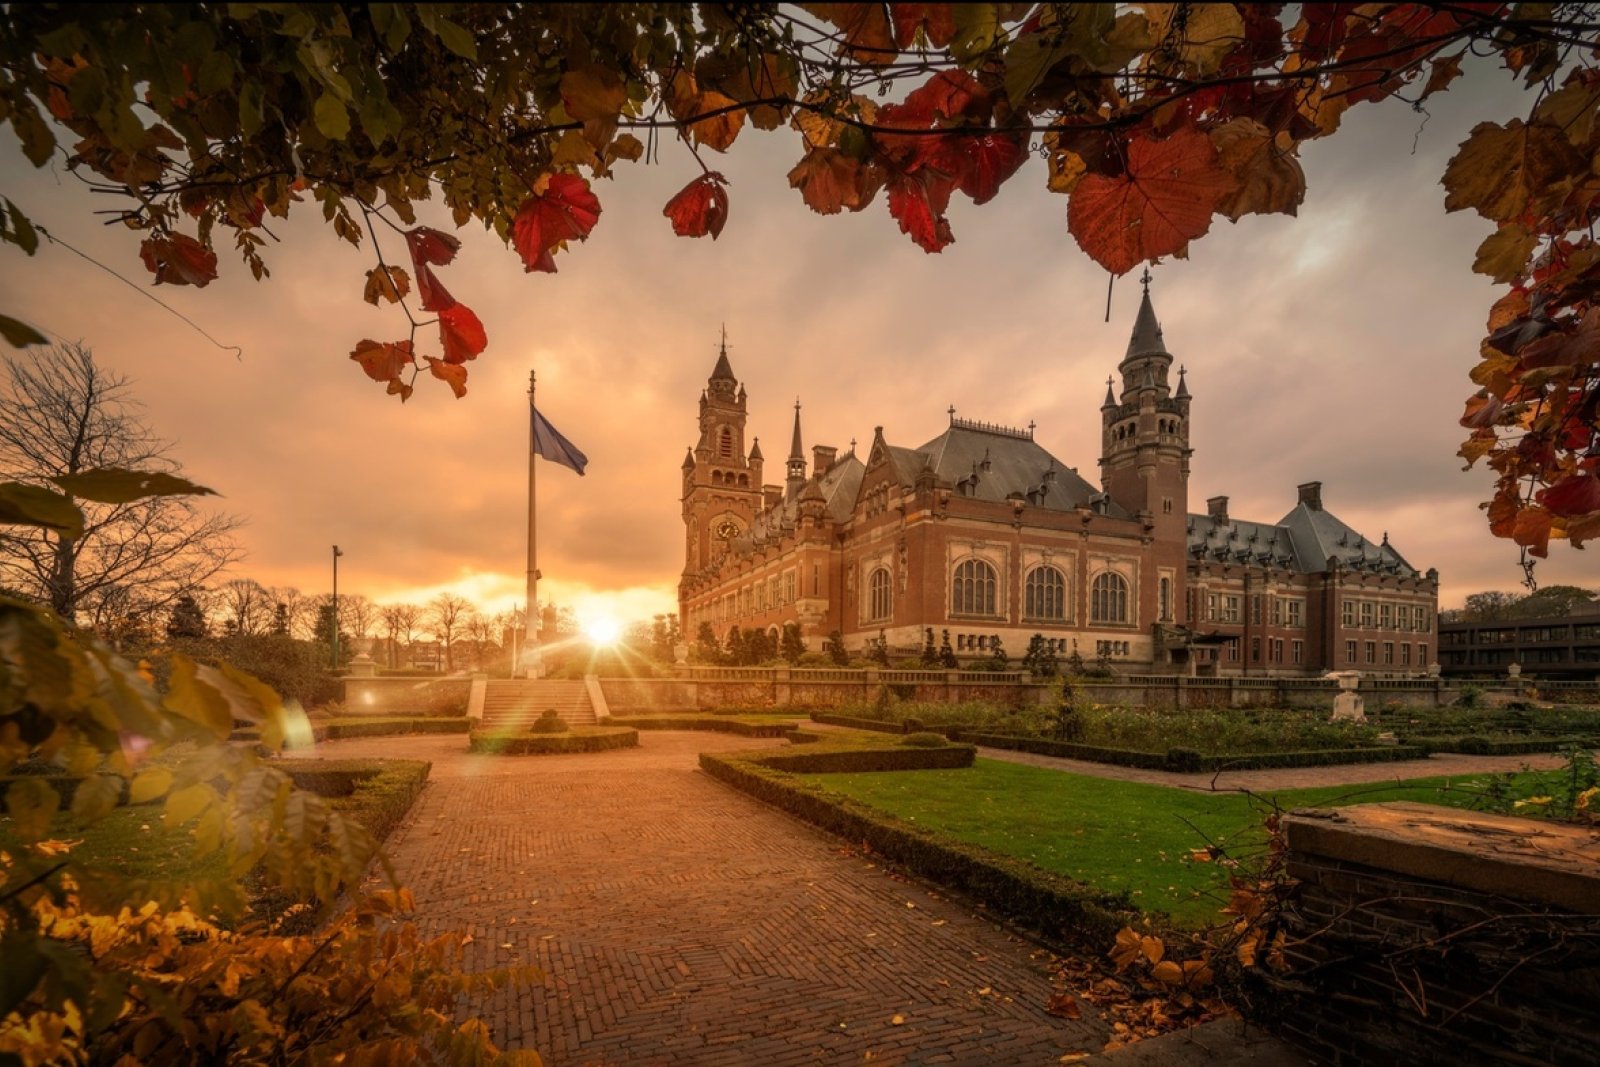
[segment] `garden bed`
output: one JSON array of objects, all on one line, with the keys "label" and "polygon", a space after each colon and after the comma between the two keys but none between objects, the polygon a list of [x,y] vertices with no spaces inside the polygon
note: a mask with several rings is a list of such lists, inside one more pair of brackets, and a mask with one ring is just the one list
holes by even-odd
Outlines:
[{"label": "garden bed", "polygon": [[1213,773],[1224,770],[1244,770],[1324,766],[1426,759],[1429,753],[1428,748],[1412,745],[1375,746],[1368,748],[1271,752],[1203,754],[1191,749],[1169,748],[1165,753],[1105,748],[1036,738],[974,733],[969,731],[951,730],[952,739],[983,746],[1115,765],[1180,773]]},{"label": "garden bed", "polygon": [[1433,751],[1477,755],[1519,755],[1557,752],[1570,747],[1594,748],[1600,745],[1600,739],[1572,737],[1530,737],[1526,735],[1498,736],[1468,735],[1464,736],[1407,736],[1405,743]]},{"label": "garden bed", "polygon": [[560,733],[536,733],[526,729],[506,732],[475,731],[470,735],[469,746],[471,752],[501,755],[545,755],[599,752],[638,746],[637,728],[618,726],[577,727]]},{"label": "garden bed", "polygon": [[613,717],[607,720],[609,725],[650,730],[699,730],[728,733],[746,737],[773,738],[786,736],[794,726],[795,719],[772,719],[748,717],[739,718],[723,715],[652,715],[642,716]]},{"label": "garden bed", "polygon": [[391,717],[345,718],[312,722],[312,737],[314,741],[334,740],[422,733],[435,734],[469,733],[472,721],[464,717]]}]

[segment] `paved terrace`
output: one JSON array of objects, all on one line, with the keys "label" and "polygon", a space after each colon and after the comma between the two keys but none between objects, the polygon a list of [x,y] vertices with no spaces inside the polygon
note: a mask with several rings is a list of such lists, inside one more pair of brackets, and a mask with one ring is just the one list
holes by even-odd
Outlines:
[{"label": "paved terrace", "polygon": [[903,881],[834,839],[715,781],[697,769],[698,752],[777,747],[783,741],[652,730],[635,750],[552,757],[471,756],[460,735],[362,739],[324,744],[313,754],[332,758],[397,757],[433,760],[430,784],[388,847],[400,879],[413,890],[425,931],[461,930],[471,935],[468,962],[472,970],[533,963],[547,976],[541,989],[500,993],[476,1006],[502,1047],[535,1048],[553,1065],[752,1064],[1056,1064],[1064,1054],[1101,1050],[1109,1028],[1088,1009],[1080,1022],[1051,1017],[1044,1009],[1053,989],[1049,954],[917,883]]}]

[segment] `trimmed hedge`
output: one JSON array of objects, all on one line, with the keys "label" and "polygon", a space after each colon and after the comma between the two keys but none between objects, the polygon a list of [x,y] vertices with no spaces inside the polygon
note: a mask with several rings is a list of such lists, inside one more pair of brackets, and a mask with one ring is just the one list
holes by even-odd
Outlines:
[{"label": "trimmed hedge", "polygon": [[952,739],[983,746],[1144,769],[1186,773],[1323,766],[1425,759],[1428,749],[1415,745],[1385,746],[1372,748],[1229,754],[1205,756],[1192,750],[1175,748],[1163,753],[1108,748],[1036,738],[952,730],[949,734]]},{"label": "trimmed hedge", "polygon": [[314,740],[331,740],[424,733],[469,733],[472,724],[470,719],[453,717],[398,717],[377,719],[351,719],[327,721],[313,726],[312,735]]},{"label": "trimmed hedge", "polygon": [[[296,787],[328,796],[335,796],[335,809],[355,819],[381,843],[404,819],[423,787],[431,770],[431,762],[418,760],[345,760],[279,759],[268,764],[290,775]],[[321,787],[337,787],[339,782],[348,782],[352,789],[347,793],[321,793]]]},{"label": "trimmed hedge", "polygon": [[[704,771],[740,790],[852,842],[862,842],[878,854],[916,874],[970,896],[1012,920],[1036,928],[1052,940],[1099,955],[1122,927],[1143,922],[1127,894],[1110,894],[981,847],[950,839],[809,783],[798,782],[776,761],[798,757],[763,753],[748,758],[702,754],[699,761]],[[947,749],[852,750],[835,754],[855,758],[871,755],[942,756],[956,751],[971,759],[971,747],[958,746]],[[829,766],[826,770],[885,769]]]},{"label": "trimmed hedge", "polygon": [[494,733],[488,732],[473,732],[470,737],[469,748],[471,752],[504,755],[541,755],[598,752],[638,746],[638,730],[630,727],[598,726],[575,728],[563,734],[535,734],[527,732]]},{"label": "trimmed hedge", "polygon": [[1476,735],[1438,737],[1407,737],[1405,743],[1432,751],[1478,755],[1515,755],[1554,752],[1568,746],[1593,747],[1600,744],[1600,738],[1495,738]]},{"label": "trimmed hedge", "polygon": [[816,711],[812,711],[809,718],[814,722],[872,731],[899,734],[909,732],[906,723],[858,718]]},{"label": "trimmed hedge", "polygon": [[807,745],[799,751],[788,749],[751,753],[743,759],[771,769],[793,774],[820,773],[856,773],[886,771],[952,769],[971,766],[977,752],[973,745],[952,744],[938,748],[841,746]]},{"label": "trimmed hedge", "polygon": [[684,716],[610,717],[608,724],[638,729],[677,730],[699,730],[728,733],[746,737],[771,738],[786,736],[793,728],[790,723],[769,721],[752,721],[723,717],[713,717],[701,715]]}]

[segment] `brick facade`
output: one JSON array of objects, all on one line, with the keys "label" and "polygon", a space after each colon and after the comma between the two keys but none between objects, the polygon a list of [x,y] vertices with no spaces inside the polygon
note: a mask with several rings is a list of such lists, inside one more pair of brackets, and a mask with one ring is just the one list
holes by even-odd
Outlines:
[{"label": "brick facade", "polygon": [[[1103,438],[1098,489],[1037,444],[1034,427],[1013,429],[951,416],[945,433],[917,449],[895,446],[878,426],[864,458],[821,445],[804,455],[798,402],[783,485],[765,484],[759,441],[746,450],[747,396],[723,351],[700,399],[699,439],[681,464],[686,561],[679,591],[684,633],[692,638],[704,622],[721,638],[733,627],[777,632],[794,622],[811,650],[837,629],[852,649],[882,636],[894,654],[916,654],[929,628],[965,661],[988,658],[997,637],[1014,660],[1041,634],[1063,658],[1075,652],[1139,672],[1306,675],[1347,668],[1394,676],[1423,673],[1432,658],[1437,574],[1416,572],[1387,542],[1373,545],[1321,509],[1320,483],[1302,485],[1298,508],[1277,525],[1231,522],[1221,497],[1204,516],[1188,512],[1191,397],[1181,367],[1172,383],[1172,363],[1146,290],[1127,350],[1101,407]],[[1342,622],[1345,602],[1372,604],[1371,626],[1357,605],[1351,626]],[[1356,641],[1356,662],[1345,660],[1346,641]],[[1379,628],[1379,605],[1387,605],[1388,626]]]}]

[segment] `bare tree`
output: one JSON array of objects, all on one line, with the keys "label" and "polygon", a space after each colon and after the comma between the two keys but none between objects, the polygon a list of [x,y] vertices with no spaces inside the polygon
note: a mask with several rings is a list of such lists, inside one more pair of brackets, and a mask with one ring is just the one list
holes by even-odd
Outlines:
[{"label": "bare tree", "polygon": [[340,628],[357,638],[365,638],[375,627],[379,618],[379,608],[366,596],[359,594],[342,594],[339,599]]},{"label": "bare tree", "polygon": [[222,583],[218,593],[225,631],[242,636],[258,636],[267,634],[272,630],[274,619],[274,604],[267,589],[253,580],[241,578]]},{"label": "bare tree", "polygon": [[379,612],[389,643],[390,667],[399,667],[399,647],[402,642],[408,647],[412,642],[414,630],[423,615],[423,609],[418,605],[407,603],[384,605]]},{"label": "bare tree", "polygon": [[[243,523],[230,515],[203,513],[188,497],[158,496],[115,505],[78,500],[87,524],[76,539],[41,529],[7,526],[0,534],[0,584],[50,605],[63,618],[74,621],[86,611],[99,623],[99,605],[138,603],[141,611],[160,611],[240,558],[241,552],[231,535]],[[144,426],[126,378],[98,367],[90,350],[78,343],[4,353],[5,374],[0,383],[0,479],[47,486],[51,477],[110,467],[173,473],[180,467],[166,455],[170,446]]]},{"label": "bare tree", "polygon": [[427,608],[427,623],[434,636],[445,645],[446,670],[454,671],[453,645],[472,606],[466,599],[449,593],[441,593],[430,601]]},{"label": "bare tree", "polygon": [[282,605],[286,624],[287,636],[294,638],[309,638],[314,627],[316,607],[315,598],[304,594],[295,587],[270,587],[267,591],[275,606]]}]

